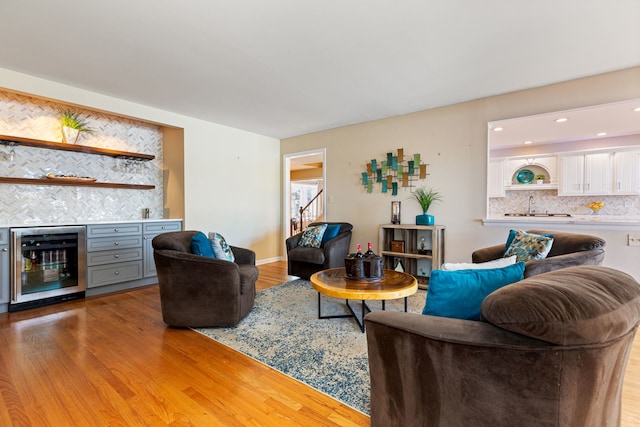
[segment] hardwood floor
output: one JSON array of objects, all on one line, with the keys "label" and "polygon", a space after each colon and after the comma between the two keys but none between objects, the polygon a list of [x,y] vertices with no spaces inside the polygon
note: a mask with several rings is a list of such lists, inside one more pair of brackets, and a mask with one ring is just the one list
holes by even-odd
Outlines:
[{"label": "hardwood floor", "polygon": [[[191,330],[171,328],[162,323],[157,285],[141,289],[13,313],[0,315],[0,426],[346,426],[369,426],[369,418],[300,383]],[[623,393],[623,427],[640,426],[640,338],[636,338],[629,363]],[[285,261],[260,266],[259,290],[288,281]]]}]

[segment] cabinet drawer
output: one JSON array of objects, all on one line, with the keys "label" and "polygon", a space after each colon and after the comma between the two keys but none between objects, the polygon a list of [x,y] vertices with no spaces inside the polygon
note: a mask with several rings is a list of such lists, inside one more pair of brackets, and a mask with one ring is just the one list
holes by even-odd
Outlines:
[{"label": "cabinet drawer", "polygon": [[9,244],[9,237],[10,239],[9,233],[9,229],[7,228],[3,228],[1,229],[0,230],[0,244]]},{"label": "cabinet drawer", "polygon": [[90,266],[108,264],[130,261],[141,260],[142,258],[143,248],[131,248],[129,249],[121,249],[91,252],[87,253],[87,265]]},{"label": "cabinet drawer", "polygon": [[121,236],[87,239],[87,252],[131,248],[137,248],[142,247],[142,235],[137,236]]},{"label": "cabinet drawer", "polygon": [[142,233],[142,223],[114,223],[112,224],[87,225],[87,238],[105,237],[109,236],[132,235],[138,235]]},{"label": "cabinet drawer", "polygon": [[127,262],[114,264],[110,264],[102,266],[96,266],[88,267],[87,272],[88,280],[87,287],[89,288],[124,282],[143,278],[142,271],[142,261],[133,261],[131,262]]},{"label": "cabinet drawer", "polygon": [[143,231],[145,235],[150,234],[159,234],[167,232],[180,231],[182,227],[180,221],[176,221],[174,222],[152,222],[143,224]]}]

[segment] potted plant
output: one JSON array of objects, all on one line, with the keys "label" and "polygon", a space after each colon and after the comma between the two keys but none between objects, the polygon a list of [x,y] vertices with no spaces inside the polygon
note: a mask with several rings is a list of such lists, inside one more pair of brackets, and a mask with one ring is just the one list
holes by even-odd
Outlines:
[{"label": "potted plant", "polygon": [[435,221],[434,215],[428,215],[428,210],[432,203],[443,200],[441,194],[437,191],[433,189],[427,189],[424,187],[420,187],[415,190],[412,194],[412,198],[416,200],[419,204],[424,214],[416,216],[416,225],[434,225]]},{"label": "potted plant", "polygon": [[537,184],[543,184],[545,178],[546,178],[544,174],[537,174],[535,177],[536,181],[537,179]]},{"label": "potted plant", "polygon": [[66,143],[76,143],[81,132],[91,133],[94,131],[88,125],[86,119],[82,118],[79,113],[76,113],[70,110],[60,110],[59,122],[62,124],[62,140]]}]

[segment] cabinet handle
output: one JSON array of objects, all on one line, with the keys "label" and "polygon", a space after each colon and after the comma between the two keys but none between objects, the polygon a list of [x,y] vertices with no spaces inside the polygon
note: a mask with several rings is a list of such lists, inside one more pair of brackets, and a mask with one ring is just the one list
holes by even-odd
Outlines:
[{"label": "cabinet handle", "polygon": [[115,271],[114,274],[114,275],[118,276],[119,275],[119,271]]},{"label": "cabinet handle", "polygon": [[161,229],[164,230],[165,230],[165,226],[161,226]]},{"label": "cabinet handle", "polygon": [[115,227],[114,232],[119,232],[119,230],[120,229],[116,228]]},{"label": "cabinet handle", "polygon": [[8,247],[7,249],[6,247],[2,249],[2,252],[8,252]]},{"label": "cabinet handle", "polygon": [[114,258],[118,259],[116,258],[119,258],[119,254],[115,254],[114,257]]},{"label": "cabinet handle", "polygon": [[115,244],[113,245],[118,246],[119,244],[119,242],[117,241],[113,243]]}]

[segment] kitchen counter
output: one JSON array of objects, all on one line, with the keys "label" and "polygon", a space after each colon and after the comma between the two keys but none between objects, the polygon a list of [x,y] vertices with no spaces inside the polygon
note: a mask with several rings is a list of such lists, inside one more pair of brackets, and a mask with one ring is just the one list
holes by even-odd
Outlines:
[{"label": "kitchen counter", "polygon": [[65,222],[51,223],[44,222],[37,220],[29,220],[20,222],[4,223],[0,223],[0,228],[10,228],[33,227],[43,227],[64,226],[81,225],[104,224],[108,224],[115,223],[119,224],[138,223],[173,221],[182,221],[182,219],[148,218],[150,219],[126,220],[89,220]]},{"label": "kitchen counter", "polygon": [[569,227],[579,228],[636,230],[640,230],[640,217],[608,215],[574,215],[570,217],[558,216],[545,217],[513,216],[494,216],[482,219],[482,223],[487,226],[515,226],[532,228],[533,226],[540,227],[555,225],[561,225]]}]

